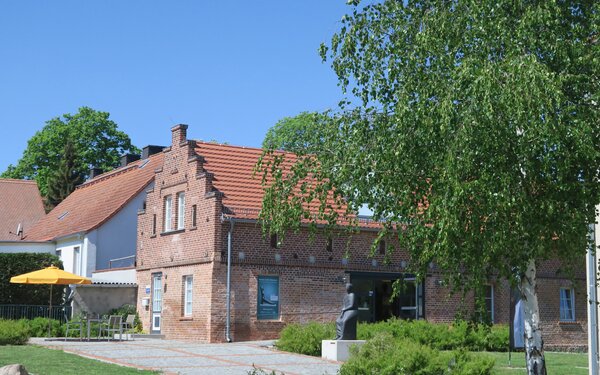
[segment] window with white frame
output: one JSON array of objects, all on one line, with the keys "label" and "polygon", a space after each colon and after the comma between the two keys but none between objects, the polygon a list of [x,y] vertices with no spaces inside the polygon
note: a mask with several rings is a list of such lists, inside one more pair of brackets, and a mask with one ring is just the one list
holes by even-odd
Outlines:
[{"label": "window with white frame", "polygon": [[164,198],[164,222],[163,224],[164,232],[167,232],[172,230],[172,197],[169,195]]},{"label": "window with white frame", "polygon": [[490,323],[494,323],[494,286],[492,285],[486,285],[485,288],[485,297],[484,299],[486,311],[488,315],[489,321]]},{"label": "window with white frame", "polygon": [[81,254],[80,247],[78,246],[73,248],[73,273],[77,275],[81,275]]},{"label": "window with white frame", "polygon": [[188,276],[184,276],[184,316],[191,316],[192,314],[192,295],[193,287],[193,276],[189,275]]},{"label": "window with white frame", "polygon": [[177,194],[178,213],[177,211],[177,229],[184,229],[185,223],[185,192],[181,192]]},{"label": "window with white frame", "polygon": [[400,305],[400,313],[399,317],[402,319],[418,319],[423,317],[422,310],[422,284],[418,284],[415,278],[405,278],[403,284],[401,294],[398,296]]},{"label": "window with white frame", "polygon": [[574,290],[571,288],[560,288],[560,321],[575,321],[574,300]]}]

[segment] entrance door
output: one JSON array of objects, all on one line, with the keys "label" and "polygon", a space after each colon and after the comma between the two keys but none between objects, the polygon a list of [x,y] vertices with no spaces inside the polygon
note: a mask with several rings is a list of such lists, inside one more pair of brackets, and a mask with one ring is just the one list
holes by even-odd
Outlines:
[{"label": "entrance door", "polygon": [[153,289],[152,292],[152,333],[160,333],[161,316],[162,304],[162,274],[155,274],[152,278]]},{"label": "entrance door", "polygon": [[383,321],[395,317],[403,319],[423,319],[423,290],[421,284],[417,284],[414,278],[409,275],[404,275],[402,286],[394,298],[391,298],[394,291],[394,282],[402,277],[402,274],[374,273],[351,273],[351,279],[358,302],[359,315],[358,317],[359,321],[372,322]]}]

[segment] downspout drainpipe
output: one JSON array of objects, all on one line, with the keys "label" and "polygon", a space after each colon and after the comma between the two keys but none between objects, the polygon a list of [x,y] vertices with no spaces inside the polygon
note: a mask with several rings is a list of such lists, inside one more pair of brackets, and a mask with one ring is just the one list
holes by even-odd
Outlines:
[{"label": "downspout drainpipe", "polygon": [[588,250],[587,255],[587,270],[588,292],[588,359],[589,375],[599,375],[598,332],[598,307],[597,284],[597,268],[596,245],[595,224],[590,224],[590,234],[592,245]]},{"label": "downspout drainpipe", "polygon": [[233,342],[230,335],[231,321],[231,277],[231,264],[232,242],[232,238],[234,226],[234,218],[228,218],[230,225],[228,233],[227,242],[227,265],[226,288],[226,342]]}]

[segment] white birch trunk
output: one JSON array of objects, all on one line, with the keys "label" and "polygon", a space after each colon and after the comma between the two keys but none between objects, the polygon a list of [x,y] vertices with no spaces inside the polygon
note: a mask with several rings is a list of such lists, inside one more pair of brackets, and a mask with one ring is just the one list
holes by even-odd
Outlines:
[{"label": "white birch trunk", "polygon": [[525,343],[526,363],[528,375],[546,375],[546,370],[542,334],[540,328],[540,321],[539,308],[537,296],[536,271],[535,260],[530,260],[529,264],[526,271],[521,280],[520,286],[521,298],[523,302],[524,312]]}]

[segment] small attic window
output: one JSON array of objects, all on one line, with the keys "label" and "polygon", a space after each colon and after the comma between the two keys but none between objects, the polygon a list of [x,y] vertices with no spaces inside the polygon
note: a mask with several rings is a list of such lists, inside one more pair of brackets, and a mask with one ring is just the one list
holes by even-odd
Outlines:
[{"label": "small attic window", "polygon": [[69,212],[67,211],[63,213],[57,218],[57,220],[61,220],[68,215]]},{"label": "small attic window", "polygon": [[146,166],[150,160],[151,159],[147,159],[145,160],[139,165],[139,169],[145,168],[143,167]]}]

